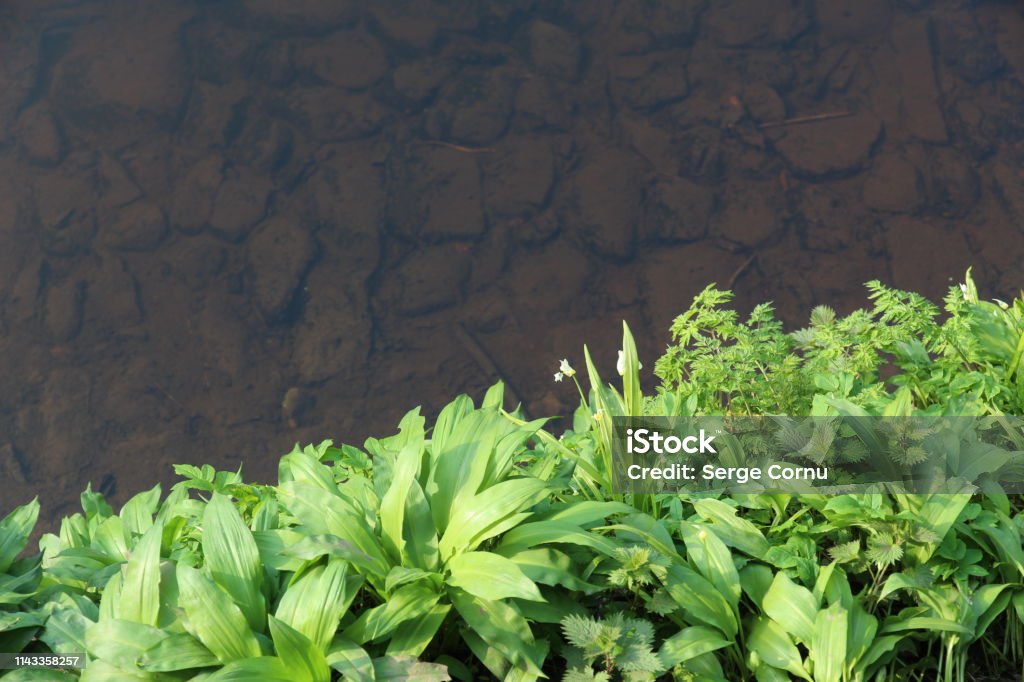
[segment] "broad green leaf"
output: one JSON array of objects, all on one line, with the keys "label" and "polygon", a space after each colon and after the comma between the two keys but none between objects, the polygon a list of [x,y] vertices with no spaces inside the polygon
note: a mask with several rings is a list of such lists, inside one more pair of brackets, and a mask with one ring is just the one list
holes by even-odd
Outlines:
[{"label": "broad green leaf", "polygon": [[694,510],[704,519],[712,523],[716,534],[725,544],[755,558],[760,558],[768,551],[769,545],[766,539],[754,524],[737,516],[737,509],[719,500],[706,498],[693,501]]},{"label": "broad green leaf", "polygon": [[385,580],[385,592],[389,594],[399,587],[403,585],[425,579],[432,580],[436,580],[438,586],[442,583],[442,577],[440,574],[417,568],[408,568],[401,566],[394,566],[389,572]]},{"label": "broad green leaf", "polygon": [[360,577],[350,570],[348,564],[338,559],[330,559],[326,565],[317,565],[305,572],[290,584],[280,599],[275,617],[300,632],[314,642],[321,652],[325,651],[336,631],[342,617],[357,594],[362,581]]},{"label": "broad green leaf", "polygon": [[771,586],[773,579],[772,569],[764,564],[750,563],[743,567],[739,572],[741,589],[762,612],[763,610],[763,598]]},{"label": "broad green leaf", "polygon": [[369,656],[363,648],[350,640],[338,635],[333,639],[326,656],[326,661],[330,667],[342,674],[343,679],[353,682],[374,682],[375,678],[374,666]]},{"label": "broad green leaf", "polygon": [[465,503],[453,508],[449,524],[439,544],[440,557],[445,560],[457,553],[474,549],[478,544],[502,531],[499,527],[501,522],[518,513],[525,511],[548,495],[549,489],[547,482],[532,478],[518,478],[501,482],[468,499]]},{"label": "broad green leaf", "polygon": [[691,626],[683,629],[664,640],[658,654],[664,666],[670,669],[678,664],[692,659],[706,653],[730,646],[732,642],[722,637],[721,633],[716,629],[702,626]]},{"label": "broad green leaf", "polygon": [[131,670],[136,669],[136,661],[149,649],[157,645],[168,636],[165,632],[144,624],[122,620],[108,619],[91,625],[86,632],[85,642],[87,651],[91,657],[103,660],[120,668]]},{"label": "broad green leaf", "polygon": [[85,636],[88,627],[94,623],[76,609],[64,608],[54,612],[47,620],[45,630],[39,637],[53,651],[57,653],[80,653],[86,651]]},{"label": "broad green leaf", "polygon": [[517,598],[538,601],[544,601],[536,586],[514,562],[502,556],[487,552],[469,552],[451,557],[446,566],[450,572],[446,582],[452,586],[460,588],[473,595],[482,599],[494,601],[509,598]]},{"label": "broad green leaf", "polygon": [[[258,531],[254,531],[253,536],[259,551],[262,564],[267,568],[279,571],[298,571],[307,560],[290,552],[286,553],[287,548],[293,550],[300,541],[308,536],[291,529],[280,528]],[[323,551],[319,555],[327,553]]]},{"label": "broad green leaf", "polygon": [[103,590],[100,599],[99,614],[101,620],[116,619],[119,612],[119,604],[122,587],[122,572],[116,572],[110,577]]},{"label": "broad green leaf", "polygon": [[351,543],[337,536],[328,534],[303,536],[299,534],[302,539],[290,546],[282,548],[282,552],[289,557],[296,557],[302,561],[293,570],[299,570],[305,562],[316,560],[322,556],[335,557],[346,561],[366,575],[376,575],[376,571],[380,570],[381,564],[357,548]]},{"label": "broad green leaf", "polygon": [[408,565],[420,567],[426,570],[435,571],[439,568],[440,563],[437,534],[433,524],[430,507],[424,492],[419,482],[413,479],[404,502],[405,506],[403,531],[405,561]]},{"label": "broad green leaf", "polygon": [[937,617],[917,616],[906,618],[896,616],[888,618],[884,621],[879,633],[883,635],[909,630],[932,630],[944,632],[951,632],[969,636],[974,633],[971,629],[953,621]]},{"label": "broad green leaf", "polygon": [[419,581],[401,587],[391,594],[386,603],[363,612],[343,633],[345,637],[360,645],[385,637],[395,631],[402,623],[422,617],[433,609],[439,598],[437,592],[429,586],[426,581]]},{"label": "broad green leaf", "polygon": [[639,368],[640,364],[636,347],[632,334],[627,323],[623,320],[623,339],[622,343],[623,363],[623,400],[626,415],[634,415],[639,416],[643,414],[643,397],[640,386],[639,377]]},{"label": "broad green leaf", "polygon": [[618,545],[615,541],[594,532],[584,530],[573,524],[562,521],[541,521],[522,524],[510,530],[502,538],[497,551],[506,556],[544,544],[570,544],[588,547],[608,557],[614,557]]},{"label": "broad green leaf", "polygon": [[816,615],[810,649],[814,673],[814,682],[842,682],[846,661],[848,634],[848,613],[840,604],[834,604],[828,608],[820,610]]},{"label": "broad green leaf", "polygon": [[241,659],[259,657],[261,652],[258,640],[250,629],[243,613],[225,592],[194,568],[179,564],[177,568],[177,579],[180,603],[186,614],[185,628],[217,656],[222,663]]},{"label": "broad green leaf", "polygon": [[748,650],[756,654],[760,660],[773,667],[785,670],[810,682],[811,678],[804,666],[798,649],[789,636],[779,625],[769,618],[758,617],[750,631],[746,642]]},{"label": "broad green leaf", "polygon": [[380,508],[380,523],[382,543],[394,563],[402,563],[406,555],[404,533],[406,502],[410,488],[419,473],[424,457],[424,436],[421,428],[417,433],[411,434],[409,439],[398,455],[390,485],[381,499]]},{"label": "broad green leaf", "polygon": [[297,448],[281,459],[279,465],[279,481],[282,485],[287,482],[293,482],[314,487],[332,494],[337,491],[337,485],[329,467],[325,466],[318,458],[309,453],[301,451]]},{"label": "broad green leaf", "polygon": [[990,584],[979,587],[971,596],[970,601],[969,622],[973,630],[971,641],[976,641],[982,638],[993,620],[1003,613],[1006,609],[1012,596],[1012,592],[1005,591],[1012,586],[1008,584]]},{"label": "broad green leaf", "polygon": [[938,537],[934,543],[929,543],[915,549],[919,561],[923,563],[930,559],[933,553],[938,547],[971,499],[971,495],[930,494],[926,496],[924,502],[918,510],[916,516]]},{"label": "broad green leaf", "polygon": [[206,567],[214,581],[234,600],[245,616],[250,628],[257,632],[262,631],[266,620],[266,602],[262,592],[263,574],[259,550],[252,533],[229,498],[215,492],[206,507],[202,521],[203,527],[202,544]]},{"label": "broad green leaf", "polygon": [[754,668],[755,678],[756,682],[790,682],[792,678],[784,671],[773,667],[760,661]]},{"label": "broad green leaf", "polygon": [[452,588],[449,593],[452,603],[467,625],[482,641],[499,652],[503,658],[513,666],[521,666],[540,675],[541,660],[535,660],[537,656],[534,636],[526,620],[511,606],[504,602],[490,601],[475,597],[457,588]]},{"label": "broad green leaf", "polygon": [[119,515],[128,531],[138,535],[143,535],[153,523],[153,515],[157,512],[161,494],[161,486],[158,484],[151,489],[135,495],[123,505]]},{"label": "broad green leaf", "polygon": [[552,586],[561,586],[575,592],[591,593],[602,588],[590,584],[578,577],[572,566],[572,562],[569,556],[563,552],[549,547],[525,550],[509,555],[508,558],[519,567],[528,578],[536,583]]},{"label": "broad green leaf", "polygon": [[322,650],[307,637],[287,624],[269,615],[269,626],[276,652],[288,670],[293,673],[295,682],[329,682],[331,677],[329,668]]},{"label": "broad green leaf", "polygon": [[583,527],[601,524],[609,517],[621,514],[636,514],[637,509],[632,506],[621,502],[581,500],[571,502],[555,508],[551,511],[543,514],[538,514],[538,521],[559,521]]},{"label": "broad green leaf", "polygon": [[441,410],[431,433],[430,449],[434,458],[445,452],[449,445],[448,440],[461,420],[475,409],[473,401],[469,396],[463,394],[458,396]]},{"label": "broad green leaf", "polygon": [[91,548],[101,550],[111,561],[126,561],[130,554],[130,548],[128,542],[128,533],[121,518],[114,516],[103,521],[96,529],[91,538]]},{"label": "broad green leaf", "polygon": [[160,550],[162,535],[162,525],[152,525],[135,547],[124,569],[121,583],[120,596],[114,612],[116,618],[152,626],[156,626],[158,622],[160,603]]},{"label": "broad green leaf", "polygon": [[451,608],[450,604],[437,604],[429,613],[415,620],[407,621],[398,627],[389,642],[386,653],[390,656],[409,656],[416,657],[420,656],[430,643],[439,630]]},{"label": "broad green leaf", "polygon": [[431,468],[425,491],[428,498],[436,530],[443,534],[452,522],[452,518],[461,504],[478,493],[485,478],[488,462],[494,455],[494,450],[501,428],[505,428],[507,423],[495,410],[475,410],[461,416],[442,445],[434,441],[431,446]]},{"label": "broad green leaf", "polygon": [[859,602],[853,601],[849,613],[848,638],[846,647],[847,669],[851,676],[858,662],[864,657],[875,640],[878,627],[878,619],[866,611]]},{"label": "broad green leaf", "polygon": [[277,657],[262,656],[232,661],[203,681],[204,682],[264,682],[298,682],[300,678],[295,677],[294,671],[289,669],[281,659]]},{"label": "broad green leaf", "polygon": [[780,571],[776,574],[771,586],[763,598],[763,609],[766,614],[801,642],[808,644],[812,641],[815,619],[818,611],[817,604],[810,590],[793,582],[785,573]]},{"label": "broad green leaf", "polygon": [[382,580],[390,568],[382,546],[373,531],[368,525],[365,516],[346,500],[315,487],[298,483],[283,483],[279,489],[279,499],[292,514],[298,518],[310,535],[332,535],[345,540],[367,557],[365,565],[371,568],[365,569],[369,576]]},{"label": "broad green leaf", "polygon": [[17,557],[26,547],[30,536],[37,522],[40,508],[37,497],[30,502],[17,507],[0,521],[0,574],[6,573]]},{"label": "broad green leaf", "polygon": [[680,524],[682,536],[687,549],[688,558],[702,575],[714,584],[721,594],[726,597],[733,609],[737,608],[741,593],[741,584],[736,566],[727,547],[717,536],[714,530],[704,525],[692,524],[684,521]]},{"label": "broad green leaf", "polygon": [[690,619],[717,628],[730,640],[738,633],[738,625],[734,614],[727,601],[710,582],[688,567],[678,564],[674,564],[668,567],[664,585],[671,598],[682,607],[683,611]]},{"label": "broad green leaf", "polygon": [[95,660],[89,662],[80,677],[81,682],[169,682],[175,679],[168,674],[143,671],[130,668],[125,669],[103,660]]},{"label": "broad green leaf", "polygon": [[200,642],[191,635],[186,633],[168,635],[154,646],[146,650],[138,660],[138,665],[142,670],[164,672],[219,666],[220,662],[218,658]]},{"label": "broad green leaf", "polygon": [[433,663],[421,662],[412,657],[388,656],[374,659],[373,664],[377,681],[382,682],[445,682],[451,679],[445,666]]}]

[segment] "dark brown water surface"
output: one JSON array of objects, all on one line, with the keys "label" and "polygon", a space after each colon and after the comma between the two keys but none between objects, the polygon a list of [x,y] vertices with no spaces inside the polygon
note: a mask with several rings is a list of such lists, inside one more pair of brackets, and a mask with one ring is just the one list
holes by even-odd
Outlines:
[{"label": "dark brown water surface", "polygon": [[494,0],[325,0],[8,2],[0,8],[0,511],[41,494],[47,520],[72,511],[89,480],[121,502],[138,490],[169,479],[175,461],[244,468],[249,478],[273,481],[277,457],[297,441],[346,440],[390,433],[402,412],[420,403],[431,413],[460,391],[477,392],[502,375],[535,415],[569,408],[574,389],[550,380],[562,356],[579,365],[585,341],[612,375],[622,318],[631,324],[649,368],[665,344],[669,320],[710,280],[735,286],[740,307],[771,298],[794,324],[817,302],[846,311],[863,303],[862,281],[874,278],[939,297],[970,263],[989,296],[1012,296],[1024,283],[1024,18],[1020,2],[804,0]]}]

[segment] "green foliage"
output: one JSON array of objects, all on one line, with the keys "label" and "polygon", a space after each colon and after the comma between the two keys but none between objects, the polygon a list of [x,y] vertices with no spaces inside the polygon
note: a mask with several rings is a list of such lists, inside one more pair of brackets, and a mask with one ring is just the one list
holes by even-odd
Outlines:
[{"label": "green foliage", "polygon": [[[575,615],[566,616],[561,622],[564,635],[571,648],[565,655],[570,667],[563,678],[564,682],[581,682],[585,680],[605,680],[620,679],[631,682],[642,682],[655,679],[656,675],[664,670],[663,663],[652,648],[654,637],[654,627],[646,620],[628,617],[621,613],[616,613],[601,620]],[[594,664],[599,666],[600,670],[594,671]]]},{"label": "green foliage", "polygon": [[951,288],[944,305],[945,319],[940,319],[939,308],[918,294],[889,288],[876,281],[867,284],[872,307],[839,318],[832,309],[821,305],[813,310],[807,328],[785,334],[769,303],[756,306],[746,321],[741,321],[736,312],[723,307],[733,296],[710,285],[694,299],[690,309],[675,319],[671,328],[674,343],[656,364],[655,373],[662,381],[661,391],[675,396],[676,404],[692,403],[697,414],[835,414],[827,400],[840,398],[878,413],[895,400],[898,388],[906,388],[905,398],[920,410],[935,414],[1020,414],[1024,408],[1024,297],[1010,305],[980,301],[969,273],[965,284]]},{"label": "green foliage", "polygon": [[[744,320],[724,307],[732,295],[708,287],[672,325],[674,344],[654,367],[663,384],[652,397],[641,393],[641,363],[629,328],[624,326],[617,387],[603,381],[593,357],[584,350],[587,387],[569,430],[559,435],[504,408],[501,384],[490,389],[479,407],[462,395],[444,408],[430,428],[417,409],[404,416],[395,435],[355,445],[298,446],[281,459],[276,485],[254,484],[208,466],[177,465],[182,480],[163,498],[160,486],[138,494],[117,511],[89,487],[81,496],[82,509],[40,540],[40,553],[23,557],[39,511],[34,500],[0,520],[0,652],[88,653],[85,672],[13,673],[9,679],[357,681],[455,679],[752,682],[800,679],[812,682],[965,681],[971,675],[1018,675],[1024,660],[1024,518],[1021,500],[990,486],[974,497],[956,490],[922,496],[879,492],[847,495],[623,495],[611,486],[611,418],[624,415],[811,414],[835,417],[809,427],[784,419],[776,440],[818,462],[832,455],[859,462],[874,448],[905,467],[918,462],[922,440],[937,435],[900,416],[984,414],[991,429],[1004,428],[1007,449],[966,441],[958,445],[963,468],[985,461],[1017,461],[1024,439],[999,419],[1024,407],[1024,298],[1008,304],[982,302],[970,277],[938,307],[917,295],[869,283],[870,309],[840,316],[824,305],[812,310],[807,328],[787,334],[766,303]],[[893,417],[879,432],[859,432],[838,417],[866,413]],[[752,453],[767,449],[766,435],[755,433],[740,444]],[[559,374],[577,380],[567,361]]]}]

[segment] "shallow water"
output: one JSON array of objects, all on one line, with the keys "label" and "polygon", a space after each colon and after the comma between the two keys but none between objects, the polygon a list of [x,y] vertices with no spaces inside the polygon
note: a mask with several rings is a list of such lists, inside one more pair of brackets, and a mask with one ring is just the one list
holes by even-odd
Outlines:
[{"label": "shallow water", "polygon": [[535,416],[570,408],[574,389],[550,380],[562,356],[579,363],[584,342],[612,374],[622,318],[630,322],[650,367],[667,340],[668,323],[708,281],[735,287],[740,308],[770,298],[794,325],[818,302],[846,310],[863,304],[862,281],[875,278],[937,297],[973,263],[978,284],[991,296],[1012,296],[1024,283],[1024,16],[1019,3],[852,0],[581,1],[173,2],[8,2],[0,10],[0,428],[0,512],[40,493],[48,520],[72,511],[89,480],[120,501],[158,481],[170,481],[172,462],[208,462],[272,481],[278,456],[293,444],[329,438],[354,443],[390,432],[403,412],[419,403],[432,413],[460,391],[478,393],[500,375]]}]

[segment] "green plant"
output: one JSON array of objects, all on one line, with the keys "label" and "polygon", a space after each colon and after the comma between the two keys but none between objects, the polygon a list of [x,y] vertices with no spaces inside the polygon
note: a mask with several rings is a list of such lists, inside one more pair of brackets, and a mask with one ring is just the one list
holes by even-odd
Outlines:
[{"label": "green plant", "polygon": [[[642,619],[628,617],[620,612],[599,620],[577,615],[566,616],[561,623],[566,640],[572,645],[565,653],[568,664],[568,670],[563,678],[563,682],[610,682],[613,678],[631,682],[644,682],[655,679],[657,674],[664,671],[664,665],[652,648],[655,633],[652,624]],[[595,663],[599,668],[598,672],[593,669]]]},{"label": "green plant", "polygon": [[[36,501],[19,507],[0,521],[0,651],[88,653],[85,671],[13,671],[4,680],[294,680],[299,682],[474,679],[663,680],[714,682],[925,682],[966,682],[972,673],[1019,677],[1024,663],[1024,504],[989,479],[979,494],[959,486],[912,496],[893,486],[842,496],[775,492],[634,494],[613,490],[612,418],[633,415],[680,416],[814,414],[825,418],[812,423],[779,417],[737,439],[729,456],[756,459],[775,441],[813,462],[861,461],[873,455],[897,469],[914,465],[926,440],[940,438],[959,453],[958,475],[993,467],[1022,467],[1024,436],[1005,415],[1022,413],[1024,297],[1010,304],[981,302],[970,277],[945,300],[944,312],[918,295],[869,284],[872,308],[840,318],[825,306],[813,310],[808,328],[787,334],[764,304],[744,322],[723,307],[731,295],[708,287],[673,325],[676,343],[655,366],[662,383],[654,396],[641,392],[641,365],[630,329],[624,326],[617,387],[605,382],[588,350],[573,427],[560,435],[503,407],[502,385],[490,389],[479,407],[462,395],[442,410],[431,429],[416,409],[404,416],[397,434],[355,446],[299,446],[281,459],[276,485],[254,484],[208,466],[178,465],[182,479],[164,498],[159,487],[137,494],[117,512],[91,487],[81,495],[82,509],[40,540],[41,553],[21,558],[39,513]],[[974,415],[979,418],[951,433],[904,417]],[[891,418],[876,430],[856,425],[867,414]],[[575,370],[563,360],[560,376],[575,379]]]}]

